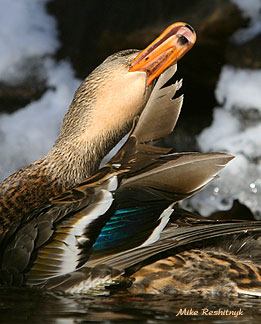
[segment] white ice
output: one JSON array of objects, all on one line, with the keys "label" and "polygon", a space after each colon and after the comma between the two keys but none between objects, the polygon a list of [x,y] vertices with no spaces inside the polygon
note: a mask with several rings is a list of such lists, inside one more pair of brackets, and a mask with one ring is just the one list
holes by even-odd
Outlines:
[{"label": "white ice", "polygon": [[20,79],[21,75],[17,75],[17,66],[21,67],[24,61],[27,65],[30,58],[41,57],[45,55],[54,53],[59,44],[57,40],[56,23],[54,19],[45,12],[44,4],[48,1],[44,0],[0,0],[0,56],[0,81],[11,82]]},{"label": "white ice", "polygon": [[232,0],[230,1],[237,5],[240,10],[241,10],[244,17],[249,19],[250,21],[248,27],[240,29],[233,34],[233,40],[241,43],[250,40],[260,33],[261,27],[261,1],[259,0]]},{"label": "white ice", "polygon": [[[225,210],[231,207],[234,199],[238,199],[242,203],[248,206],[257,218],[261,218],[261,70],[255,70],[235,68],[231,66],[224,66],[221,72],[215,93],[219,106],[214,109],[213,121],[211,126],[202,131],[198,138],[198,144],[203,152],[216,151],[223,151],[235,154],[235,159],[222,171],[218,180],[216,180],[200,193],[183,204],[192,206],[203,215],[208,215],[217,210]],[[239,30],[234,36],[234,41],[246,41],[261,33],[261,0],[232,0],[243,12],[245,16],[250,18],[250,22],[249,27],[243,30]]]},{"label": "white ice", "polygon": [[0,114],[0,180],[22,167],[46,154],[51,147],[57,136],[62,118],[72,99],[73,94],[80,82],[74,76],[70,64],[66,62],[57,63],[49,56],[57,50],[59,44],[57,38],[56,24],[54,19],[46,13],[45,6],[46,0],[0,0],[0,81],[11,84],[17,84],[30,73],[30,63],[37,61],[40,66],[41,76],[46,79],[47,90],[40,99],[29,104],[25,107],[11,114]]}]

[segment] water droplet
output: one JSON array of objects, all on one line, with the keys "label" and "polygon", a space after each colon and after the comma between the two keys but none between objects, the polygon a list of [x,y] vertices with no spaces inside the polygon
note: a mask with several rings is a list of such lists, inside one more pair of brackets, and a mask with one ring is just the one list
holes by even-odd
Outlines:
[{"label": "water droplet", "polygon": [[251,189],[255,189],[256,187],[255,183],[251,183],[250,186]]},{"label": "water droplet", "polygon": [[214,193],[218,193],[220,189],[218,188],[220,187],[215,187],[214,189]]}]

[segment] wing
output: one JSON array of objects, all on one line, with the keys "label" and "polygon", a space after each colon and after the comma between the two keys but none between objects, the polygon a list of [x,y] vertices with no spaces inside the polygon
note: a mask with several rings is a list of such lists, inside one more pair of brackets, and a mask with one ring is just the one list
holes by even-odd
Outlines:
[{"label": "wing", "polygon": [[245,233],[257,233],[260,237],[261,229],[261,221],[255,221],[250,222],[244,221],[234,221],[228,222],[210,221],[198,219],[191,220],[191,219],[184,218],[180,219],[172,220],[161,234],[159,239],[152,244],[145,244],[136,248],[123,251],[119,253],[112,254],[101,257],[98,255],[93,254],[92,258],[85,264],[91,268],[99,264],[105,264],[113,268],[120,270],[125,270],[128,268],[138,264],[156,255],[160,255],[161,252],[166,252],[175,248],[185,246],[189,244],[201,242],[210,239],[221,237],[225,239],[228,235]]},{"label": "wing", "polygon": [[[26,223],[21,226],[11,237],[5,237],[1,244],[1,272],[0,276],[5,283],[13,284],[35,263],[34,271],[38,272],[40,277],[50,277],[60,275],[75,270],[86,256],[81,254],[81,251],[88,251],[94,242],[106,220],[106,212],[109,211],[113,202],[113,193],[118,185],[117,177],[109,172],[107,167],[107,176],[100,185],[95,181],[95,177],[86,184],[72,190],[65,195],[59,196],[51,205],[44,207],[42,211],[37,214]],[[79,196],[83,196],[80,200]],[[8,279],[8,272],[10,275]]]},{"label": "wing", "polygon": [[[76,270],[93,259],[101,259],[102,264],[105,256],[136,248],[146,247],[151,244],[158,241],[162,232],[168,223],[173,212],[173,206],[175,202],[193,193],[206,184],[207,177],[201,179],[197,173],[191,172],[191,178],[194,186],[179,186],[180,179],[175,182],[175,169],[177,169],[177,179],[182,172],[180,168],[184,167],[183,171],[189,174],[188,165],[192,164],[192,170],[206,169],[206,165],[213,165],[208,174],[208,181],[210,181],[220,169],[231,158],[223,154],[205,155],[200,159],[194,152],[191,156],[187,153],[184,161],[182,153],[178,158],[172,154],[166,159],[155,160],[155,169],[150,161],[146,177],[150,178],[150,182],[145,183],[144,179],[140,180],[140,176],[133,175],[133,169],[130,169],[130,173],[124,173],[125,183],[115,191],[117,184],[112,185],[112,181],[116,181],[116,175],[110,178],[111,182],[105,183],[102,187],[97,188],[92,203],[78,211],[71,212],[64,218],[57,223],[50,242],[39,248],[36,260],[26,276],[29,285],[46,285],[47,280],[67,274]],[[167,184],[161,178],[161,170],[164,170],[164,163],[168,166],[169,172],[173,180],[169,179],[172,186]],[[156,175],[159,167],[159,181]],[[170,159],[174,156],[174,161]],[[186,159],[190,156],[190,161]],[[96,265],[100,265],[99,260]],[[168,164],[172,161],[173,165]]]},{"label": "wing", "polygon": [[[175,249],[185,247],[192,244],[202,243],[204,247],[204,241],[211,239],[221,239],[222,244],[229,244],[228,251],[234,250],[241,255],[246,252],[251,255],[253,247],[256,247],[256,240],[253,239],[256,233],[260,238],[261,228],[261,222],[255,221],[252,222],[238,221],[223,223],[223,222],[203,220],[195,216],[184,217],[181,211],[178,211],[178,217],[171,216],[171,220],[156,242],[148,239],[142,244],[136,247],[114,253],[109,250],[102,256],[98,248],[92,255],[83,268],[59,277],[54,277],[42,283],[42,287],[49,289],[53,289],[64,290],[72,293],[76,292],[101,294],[106,293],[105,287],[116,284],[129,283],[126,274],[130,275],[142,267],[142,266],[165,257],[169,254],[175,253]],[[252,249],[244,249],[246,242],[252,244]],[[234,235],[231,241],[227,239],[228,235]],[[260,252],[257,259],[260,263]],[[245,237],[241,238],[242,232]]]}]

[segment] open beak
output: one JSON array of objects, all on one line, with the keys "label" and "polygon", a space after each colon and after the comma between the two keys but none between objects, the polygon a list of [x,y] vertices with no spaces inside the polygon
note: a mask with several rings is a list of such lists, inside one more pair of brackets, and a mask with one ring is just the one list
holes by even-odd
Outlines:
[{"label": "open beak", "polygon": [[166,69],[171,65],[175,64],[184,54],[190,50],[194,44],[196,40],[196,34],[191,26],[183,22],[178,22],[171,25],[155,40],[147,47],[131,62],[131,66],[128,72],[141,71],[145,71],[147,74],[147,86]]}]

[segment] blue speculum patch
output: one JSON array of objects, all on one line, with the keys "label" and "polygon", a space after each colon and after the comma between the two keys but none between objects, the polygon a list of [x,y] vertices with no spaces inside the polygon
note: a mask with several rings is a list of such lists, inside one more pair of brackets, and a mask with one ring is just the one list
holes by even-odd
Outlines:
[{"label": "blue speculum patch", "polygon": [[110,249],[117,246],[125,241],[126,243],[132,239],[139,240],[143,237],[146,239],[145,231],[150,234],[155,227],[155,222],[157,222],[162,210],[163,210],[162,205],[159,209],[154,205],[152,206],[140,206],[128,208],[120,209],[116,210],[114,214],[102,229],[100,234],[95,242],[94,247],[97,250],[106,249]]}]

